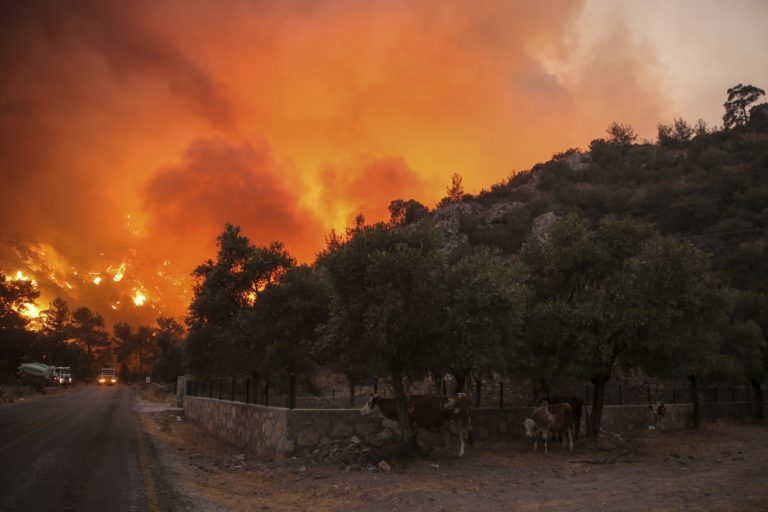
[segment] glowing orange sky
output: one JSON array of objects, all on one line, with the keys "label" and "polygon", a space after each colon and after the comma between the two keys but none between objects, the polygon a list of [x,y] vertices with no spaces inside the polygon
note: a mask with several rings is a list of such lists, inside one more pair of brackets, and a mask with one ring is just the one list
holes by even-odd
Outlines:
[{"label": "glowing orange sky", "polygon": [[[9,274],[21,269],[37,278],[43,292],[42,305],[59,294],[75,306],[87,305],[113,319],[144,322],[161,312],[182,317],[189,297],[189,276],[194,266],[214,255],[214,243],[225,222],[237,223],[257,245],[280,239],[299,260],[311,261],[331,228],[341,229],[360,211],[370,220],[383,219],[390,200],[415,198],[431,207],[442,197],[454,171],[461,173],[467,191],[479,191],[568,147],[584,147],[614,120],[631,123],[642,136],[652,138],[658,121],[667,121],[685,110],[675,91],[683,79],[669,72],[675,56],[654,45],[654,34],[632,24],[638,16],[614,16],[615,2],[395,0],[168,2],[79,1],[75,2],[23,2],[7,5],[0,24],[0,63],[5,78],[0,82],[0,215],[0,268]],[[766,11],[760,3],[744,2],[743,20],[764,19]],[[722,77],[727,85],[713,84],[723,97],[726,86],[764,76]],[[130,295],[145,292],[148,301],[141,309],[130,306]],[[122,263],[128,268],[119,283],[110,278]],[[718,7],[706,1],[698,13]]]}]

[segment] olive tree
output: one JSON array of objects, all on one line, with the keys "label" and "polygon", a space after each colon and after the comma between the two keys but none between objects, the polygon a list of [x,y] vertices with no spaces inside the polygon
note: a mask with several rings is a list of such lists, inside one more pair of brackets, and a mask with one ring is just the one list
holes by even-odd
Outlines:
[{"label": "olive tree", "polygon": [[[678,329],[699,317],[706,289],[700,254],[691,247],[661,237],[649,226],[631,220],[605,219],[592,229],[583,218],[573,215],[555,223],[546,241],[531,239],[520,254],[528,269],[531,299],[526,322],[526,340],[529,344],[529,356],[534,359],[546,354],[562,371],[587,379],[593,384],[592,411],[587,427],[587,436],[598,436],[602,417],[605,387],[618,365],[637,366],[646,354],[655,350],[669,338],[678,336]],[[531,334],[542,335],[533,344]]]},{"label": "olive tree", "polygon": [[359,362],[363,356],[372,372],[381,368],[392,380],[396,398],[403,441],[411,445],[415,440],[410,423],[404,377],[422,377],[430,368],[430,364],[441,345],[440,334],[444,316],[441,300],[444,296],[444,257],[441,251],[439,235],[432,226],[420,222],[399,228],[381,223],[369,226],[359,226],[344,240],[337,240],[317,260],[327,277],[331,296],[329,320],[324,332],[326,343],[332,344],[341,356]]},{"label": "olive tree", "polygon": [[445,318],[442,337],[444,349],[442,355],[447,368],[457,380],[456,392],[464,391],[466,379],[473,371],[480,373],[505,370],[505,363],[517,353],[521,337],[525,299],[525,290],[520,266],[506,261],[486,248],[482,248],[449,266],[446,276]]}]

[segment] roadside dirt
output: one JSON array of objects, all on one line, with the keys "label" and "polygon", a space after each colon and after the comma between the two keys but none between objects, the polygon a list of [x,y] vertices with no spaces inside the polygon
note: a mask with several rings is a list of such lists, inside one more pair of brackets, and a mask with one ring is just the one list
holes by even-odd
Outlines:
[{"label": "roadside dirt", "polygon": [[29,401],[36,400],[56,395],[64,392],[71,388],[71,386],[45,386],[43,393],[29,386],[22,386],[15,384],[9,384],[5,385],[0,385],[0,407],[4,405],[24,401]]},{"label": "roadside dirt", "polygon": [[454,445],[405,467],[392,467],[388,472],[375,464],[363,466],[308,457],[277,462],[256,459],[207,435],[197,425],[170,412],[142,413],[144,424],[178,493],[191,499],[190,510],[243,511],[267,510],[278,511],[467,511],[478,512],[507,510],[522,511],[697,511],[730,512],[768,510],[768,425],[709,424],[699,431],[637,431],[620,438],[607,436],[597,443],[580,439],[572,453],[554,445],[548,454],[531,452],[531,443],[522,440],[499,443],[476,442],[462,459],[457,459]]}]

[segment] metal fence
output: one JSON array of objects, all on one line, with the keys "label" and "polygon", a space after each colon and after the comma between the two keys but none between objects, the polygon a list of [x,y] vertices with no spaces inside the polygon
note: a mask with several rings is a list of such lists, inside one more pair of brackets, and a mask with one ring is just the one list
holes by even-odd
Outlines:
[{"label": "metal fence", "polygon": [[[374,393],[384,397],[394,397],[394,389],[388,379],[368,379],[352,387],[345,383],[317,385],[302,383],[294,376],[236,376],[207,379],[188,379],[186,395],[253,404],[291,408],[314,409],[359,408]],[[475,406],[487,408],[522,407],[534,405],[546,396],[532,387],[528,382],[509,379],[471,379],[464,390],[472,396]],[[646,383],[642,384],[608,383],[605,388],[604,405],[635,405],[650,404],[658,399],[671,404],[690,402],[689,387],[684,383]],[[701,386],[699,392],[701,403],[732,402],[753,402],[754,394],[749,386]],[[425,379],[409,385],[409,394],[451,393],[455,390],[452,382]],[[573,384],[550,391],[551,396],[559,395],[578,396],[589,406],[593,400],[592,384]]]}]

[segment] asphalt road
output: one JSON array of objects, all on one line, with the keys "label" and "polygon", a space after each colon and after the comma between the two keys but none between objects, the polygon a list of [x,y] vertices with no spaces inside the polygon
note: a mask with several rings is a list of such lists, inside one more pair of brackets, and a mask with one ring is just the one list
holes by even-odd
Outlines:
[{"label": "asphalt road", "polygon": [[38,512],[143,511],[155,512],[166,509],[159,502],[155,465],[151,461],[151,450],[141,430],[130,389],[124,386],[102,387],[93,386],[76,387],[49,397],[6,405],[0,408],[0,512]]}]

